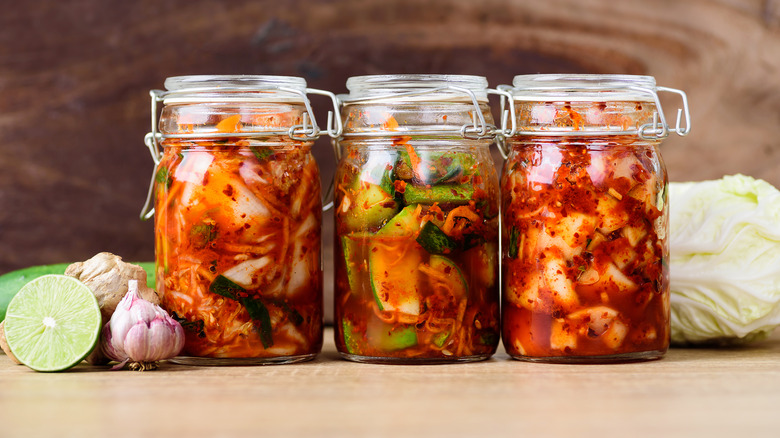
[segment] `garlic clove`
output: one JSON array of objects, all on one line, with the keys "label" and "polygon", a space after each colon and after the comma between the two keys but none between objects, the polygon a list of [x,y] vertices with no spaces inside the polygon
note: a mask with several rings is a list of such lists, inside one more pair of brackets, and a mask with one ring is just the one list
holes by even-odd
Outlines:
[{"label": "garlic clove", "polygon": [[105,354],[111,359],[121,363],[117,368],[121,368],[125,363],[130,362],[131,368],[140,370],[157,368],[155,362],[173,357],[180,353],[184,345],[184,332],[180,324],[172,318],[161,308],[141,298],[138,292],[136,281],[131,280],[128,285],[128,292],[117,307],[109,322],[105,325],[102,343]]},{"label": "garlic clove", "polygon": [[159,359],[154,355],[158,346],[164,339],[152,339],[154,335],[150,327],[147,326],[145,322],[139,322],[129,330],[124,340],[125,352],[130,359],[140,362],[155,361]]},{"label": "garlic clove", "polygon": [[148,360],[161,360],[166,359],[175,355],[174,352],[175,342],[171,342],[175,333],[172,328],[163,317],[161,317],[154,320],[150,323],[149,330],[150,348],[148,352],[151,359]]},{"label": "garlic clove", "polygon": [[116,361],[120,361],[124,360],[124,351],[120,356],[120,353],[116,351],[112,341],[113,340],[111,328],[110,323],[106,323],[101,334],[101,348],[105,356],[111,360]]},{"label": "garlic clove", "polygon": [[149,321],[157,314],[155,306],[142,298],[138,290],[138,284],[137,280],[130,280],[128,286],[128,292],[120,303],[120,306],[132,315],[134,320],[140,320]]}]

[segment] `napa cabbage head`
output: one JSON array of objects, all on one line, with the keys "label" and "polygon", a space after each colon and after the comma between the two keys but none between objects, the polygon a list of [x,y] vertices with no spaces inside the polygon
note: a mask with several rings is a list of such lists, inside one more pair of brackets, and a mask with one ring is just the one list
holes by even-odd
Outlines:
[{"label": "napa cabbage head", "polygon": [[735,175],[712,181],[669,184],[670,227],[670,241],[671,337],[674,344],[738,343],[763,338],[780,324],[780,191],[767,182],[742,175]]}]

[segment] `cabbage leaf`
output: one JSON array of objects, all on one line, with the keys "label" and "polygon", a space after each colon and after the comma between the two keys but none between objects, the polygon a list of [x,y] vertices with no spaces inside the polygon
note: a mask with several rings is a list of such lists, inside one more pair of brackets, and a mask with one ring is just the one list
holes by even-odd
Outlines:
[{"label": "cabbage leaf", "polygon": [[780,191],[767,182],[742,175],[732,175],[718,180],[669,184],[670,228],[670,242],[671,336],[673,344],[724,344],[739,343],[763,338],[780,324]]}]

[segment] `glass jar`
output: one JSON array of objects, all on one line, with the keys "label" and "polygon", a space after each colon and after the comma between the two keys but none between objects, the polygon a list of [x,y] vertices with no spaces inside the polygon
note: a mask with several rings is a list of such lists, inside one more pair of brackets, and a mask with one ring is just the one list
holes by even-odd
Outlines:
[{"label": "glass jar", "polygon": [[[311,151],[312,142],[319,134],[306,92],[328,93],[308,89],[302,78],[266,76],[185,76],[168,78],[165,82],[166,91],[152,91],[152,131],[146,139],[157,165],[153,179],[155,227],[156,283],[163,307],[185,327],[186,341],[182,354],[175,362],[200,365],[290,363],[311,359],[321,350],[323,314],[320,175]],[[158,127],[156,105],[163,104]]]},{"label": "glass jar", "polygon": [[439,75],[385,75],[351,77],[346,83],[350,93],[342,98],[342,116],[345,128],[336,153],[340,156],[335,178],[335,333],[337,349],[344,358],[360,362],[404,364],[485,360],[495,352],[499,337],[498,224],[498,179],[489,150],[495,134],[487,99],[487,81],[483,77]]},{"label": "glass jar", "polygon": [[656,92],[669,91],[682,95],[687,120],[688,108],[684,92],[656,86],[654,78],[645,76],[611,75],[531,75],[514,77],[513,87],[498,87],[511,95],[510,111],[503,114],[513,121],[501,123],[507,131],[507,155],[501,179],[502,207],[503,316],[503,342],[508,353],[515,359],[548,362],[603,362],[655,359],[664,356],[669,344],[670,328],[668,242],[667,173],[659,151],[660,141],[672,131],[685,136],[691,125],[682,128],[680,111],[675,129],[668,127]]}]

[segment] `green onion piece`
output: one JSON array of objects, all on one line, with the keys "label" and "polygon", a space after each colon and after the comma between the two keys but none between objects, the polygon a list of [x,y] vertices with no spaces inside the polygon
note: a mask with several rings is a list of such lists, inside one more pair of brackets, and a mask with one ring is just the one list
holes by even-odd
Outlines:
[{"label": "green onion piece", "polygon": [[259,161],[263,161],[275,153],[271,147],[252,146],[250,149],[255,156]]},{"label": "green onion piece", "polygon": [[518,258],[518,249],[519,251],[518,245],[519,231],[513,226],[510,231],[510,235],[508,253],[508,258]]},{"label": "green onion piece", "polygon": [[239,299],[241,303],[246,308],[250,317],[253,321],[253,323],[260,336],[261,341],[265,349],[273,346],[272,331],[272,327],[269,313],[266,307],[260,300],[252,298],[247,297]]},{"label": "green onion piece", "polygon": [[270,315],[265,305],[258,299],[246,296],[246,289],[220,274],[212,283],[209,289],[211,292],[239,302],[244,306],[253,322],[255,329],[259,335],[264,348],[268,348],[273,345],[272,332],[272,327],[270,319]]}]

